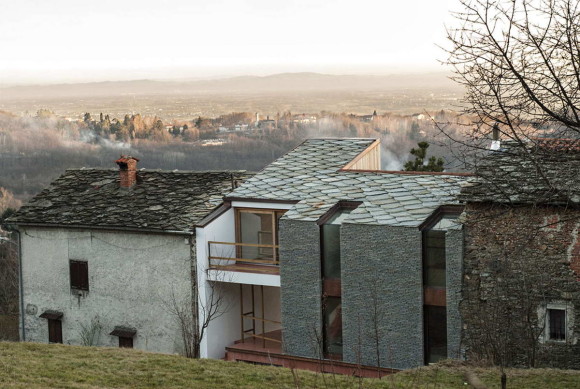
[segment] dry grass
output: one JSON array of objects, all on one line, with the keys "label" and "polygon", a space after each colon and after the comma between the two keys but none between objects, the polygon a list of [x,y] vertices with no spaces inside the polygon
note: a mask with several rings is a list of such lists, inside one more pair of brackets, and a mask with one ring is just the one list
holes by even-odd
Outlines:
[{"label": "dry grass", "polygon": [[[0,388],[167,388],[230,388],[234,389],[251,388],[422,388],[466,388],[463,377],[466,367],[462,364],[443,364],[407,371],[378,380],[368,379],[360,380],[353,377],[321,375],[303,371],[292,372],[288,369],[214,360],[193,360],[179,356],[149,353],[136,350],[27,343],[0,342]],[[580,372],[548,369],[533,370],[508,370],[508,385],[509,389],[546,388],[568,389],[580,388]],[[489,388],[499,388],[499,372],[494,369],[473,368]]]}]

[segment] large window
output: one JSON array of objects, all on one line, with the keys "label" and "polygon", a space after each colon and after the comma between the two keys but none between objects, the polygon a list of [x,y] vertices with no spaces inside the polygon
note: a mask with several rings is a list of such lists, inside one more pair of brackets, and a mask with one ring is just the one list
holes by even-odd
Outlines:
[{"label": "large window", "polygon": [[70,260],[69,262],[70,276],[70,283],[71,289],[86,291],[90,290],[89,289],[88,264],[86,261]]},{"label": "large window", "polygon": [[244,244],[239,246],[237,256],[240,258],[253,260],[257,259],[266,260],[278,260],[278,226],[279,220],[286,211],[282,210],[248,209],[237,209],[236,215],[237,219],[237,242]]},{"label": "large window", "polygon": [[325,218],[320,227],[321,239],[321,268],[323,292],[322,301],[323,333],[323,341],[324,357],[334,359],[342,359],[343,350],[342,345],[341,278],[341,255],[340,242],[341,224],[347,218],[349,214],[358,204],[339,205]]}]

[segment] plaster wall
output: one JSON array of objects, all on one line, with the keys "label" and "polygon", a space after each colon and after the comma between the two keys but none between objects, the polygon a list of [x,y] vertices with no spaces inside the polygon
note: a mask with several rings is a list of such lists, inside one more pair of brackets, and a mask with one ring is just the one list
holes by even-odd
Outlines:
[{"label": "plaster wall", "polygon": [[[186,299],[190,292],[190,242],[187,236],[180,235],[136,233],[113,231],[26,228],[21,230],[22,242],[22,264],[24,312],[24,321],[27,341],[48,342],[48,321],[38,317],[47,309],[63,311],[62,325],[63,341],[68,344],[82,344],[81,336],[82,326],[89,327],[92,320],[98,320],[103,327],[95,344],[107,346],[118,346],[118,337],[108,335],[118,325],[133,327],[138,330],[133,342],[135,348],[151,351],[169,353],[181,353],[183,349],[179,328],[175,317],[168,308],[173,293],[179,299]],[[70,289],[69,260],[88,261],[89,291],[79,295]]]}]

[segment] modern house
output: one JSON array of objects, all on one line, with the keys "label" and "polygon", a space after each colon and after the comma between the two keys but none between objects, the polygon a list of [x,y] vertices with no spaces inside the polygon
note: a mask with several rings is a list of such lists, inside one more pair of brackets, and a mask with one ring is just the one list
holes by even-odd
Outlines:
[{"label": "modern house", "polygon": [[176,301],[187,300],[192,290],[192,266],[196,260],[195,224],[220,203],[224,193],[229,192],[247,175],[243,172],[200,172],[137,170],[137,158],[123,157],[116,161],[120,169],[70,169],[24,206],[9,221],[19,230],[21,251],[21,339],[27,341],[131,347],[165,353],[182,353],[184,346],[178,320],[168,308]]},{"label": "modern house", "polygon": [[461,189],[460,200],[466,204],[462,220],[466,234],[465,246],[463,298],[461,309],[464,326],[464,344],[468,357],[486,358],[505,365],[545,366],[580,369],[580,208],[580,141],[576,139],[543,139],[529,139],[526,143],[495,140],[493,149],[479,162],[475,179]]},{"label": "modern house", "polygon": [[463,254],[463,229],[456,221],[463,208],[455,199],[466,176],[461,174],[380,171],[380,141],[373,139],[310,139],[275,161],[226,196],[222,204],[196,226],[199,289],[201,306],[199,312],[200,325],[217,295],[227,308],[209,322],[200,354],[205,357],[309,368],[323,364],[325,369],[349,373],[366,366],[402,369],[415,367],[447,357],[459,357],[462,326],[459,314],[461,294]]}]

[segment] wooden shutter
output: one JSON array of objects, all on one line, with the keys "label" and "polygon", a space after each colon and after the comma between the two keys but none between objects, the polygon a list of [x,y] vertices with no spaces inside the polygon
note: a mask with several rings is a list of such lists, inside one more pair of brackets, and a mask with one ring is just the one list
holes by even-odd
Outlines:
[{"label": "wooden shutter", "polygon": [[82,261],[70,260],[70,274],[71,288],[73,289],[84,290],[89,291],[88,267],[88,263],[86,261]]},{"label": "wooden shutter", "polygon": [[119,347],[124,348],[133,348],[133,338],[127,337],[119,337]]},{"label": "wooden shutter", "polygon": [[58,320],[49,319],[48,321],[49,343],[63,343],[62,332],[62,321]]}]

